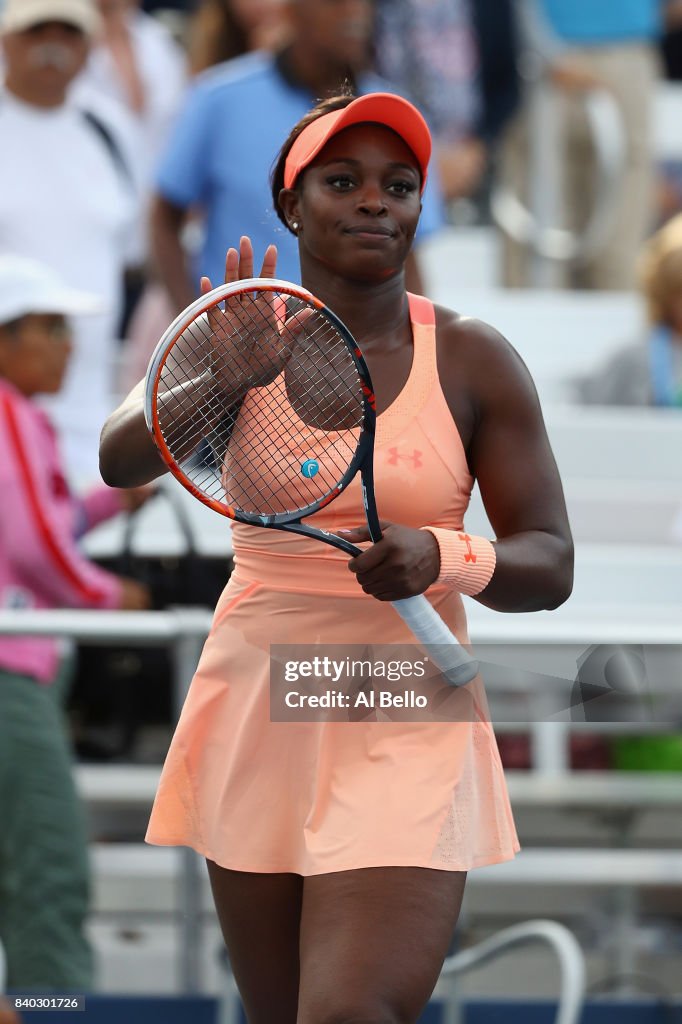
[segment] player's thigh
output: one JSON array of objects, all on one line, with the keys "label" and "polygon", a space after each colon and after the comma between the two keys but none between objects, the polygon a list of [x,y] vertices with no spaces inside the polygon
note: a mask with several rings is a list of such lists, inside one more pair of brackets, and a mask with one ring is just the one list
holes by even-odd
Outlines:
[{"label": "player's thigh", "polygon": [[287,873],[259,873],[228,870],[208,861],[208,871],[219,921],[230,959],[231,966],[244,1006],[249,1024],[295,1024],[297,1011],[299,967],[299,936],[303,879],[298,875]]},{"label": "player's thigh", "polygon": [[458,919],[466,877],[465,873],[410,867],[378,867],[305,877],[301,926],[301,966],[298,1024],[341,1024],[346,1021],[361,1024],[408,1024],[417,1020],[434,989]]}]

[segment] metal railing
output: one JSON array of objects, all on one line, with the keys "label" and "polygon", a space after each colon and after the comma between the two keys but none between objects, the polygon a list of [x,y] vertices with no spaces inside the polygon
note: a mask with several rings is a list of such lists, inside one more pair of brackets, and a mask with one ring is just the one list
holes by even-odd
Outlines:
[{"label": "metal railing", "polygon": [[[586,973],[584,956],[580,946],[571,932],[564,926],[551,920],[537,919],[509,927],[471,947],[449,957],[445,960],[440,977],[441,981],[450,981],[464,973],[479,967],[519,946],[540,943],[548,944],[557,955],[560,969],[560,991],[555,1024],[578,1024],[586,994]],[[456,990],[452,989],[445,1001],[446,1007],[443,1024],[458,1024],[460,1018],[458,1010],[459,1001]]]}]

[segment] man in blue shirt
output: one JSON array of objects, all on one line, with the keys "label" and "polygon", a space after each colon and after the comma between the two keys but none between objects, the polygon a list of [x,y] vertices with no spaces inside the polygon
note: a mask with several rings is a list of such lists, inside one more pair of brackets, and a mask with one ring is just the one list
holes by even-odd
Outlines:
[{"label": "man in blue shirt", "polygon": [[[584,95],[598,89],[611,96],[620,111],[624,140],[624,153],[619,178],[614,184],[614,217],[597,250],[579,264],[566,264],[556,269],[555,285],[607,289],[628,289],[634,286],[637,252],[654,223],[654,164],[651,133],[653,97],[659,72],[658,40],[662,31],[664,10],[670,0],[518,0],[527,48],[539,57],[544,74],[536,87],[544,88],[549,81],[557,88],[555,115],[562,141],[561,226],[579,233],[594,210],[594,148],[585,112]],[[510,137],[504,175],[518,192],[528,188],[529,168],[524,136],[530,124],[516,124]],[[530,253],[506,240],[504,282],[515,287],[529,284],[531,279]]]},{"label": "man in blue shirt", "polygon": [[[371,0],[291,0],[292,38],[286,49],[275,55],[257,51],[205,72],[191,89],[158,174],[157,193],[152,206],[152,238],[158,269],[175,306],[180,310],[196,296],[198,277],[206,274],[215,285],[223,281],[225,253],[245,232],[252,238],[257,261],[272,241],[278,246],[278,278],[299,281],[297,241],[282,226],[272,208],[269,181],[269,171],[292,126],[323,96],[337,93],[346,82],[357,92],[397,91],[375,75],[366,71],[372,27]],[[200,210],[204,236],[191,269],[182,244],[182,233],[189,212]],[[421,238],[441,226],[443,217],[437,185],[431,180],[424,197]],[[409,283],[413,291],[421,286],[414,262]]]}]

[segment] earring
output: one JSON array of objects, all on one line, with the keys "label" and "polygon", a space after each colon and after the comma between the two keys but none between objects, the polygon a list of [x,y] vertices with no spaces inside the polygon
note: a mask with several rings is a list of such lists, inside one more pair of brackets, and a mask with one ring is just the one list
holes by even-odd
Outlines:
[{"label": "earring", "polygon": [[299,224],[297,221],[293,221],[295,222],[292,222],[291,227],[294,232],[297,232],[299,229]]}]

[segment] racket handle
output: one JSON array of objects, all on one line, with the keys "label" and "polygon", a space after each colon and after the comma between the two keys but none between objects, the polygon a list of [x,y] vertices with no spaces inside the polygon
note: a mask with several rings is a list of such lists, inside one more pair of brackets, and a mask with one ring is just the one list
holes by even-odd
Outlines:
[{"label": "racket handle", "polygon": [[452,686],[464,685],[472,680],[479,671],[479,664],[456,639],[424,594],[410,598],[392,602],[393,606],[422,646],[427,649],[433,662]]}]

